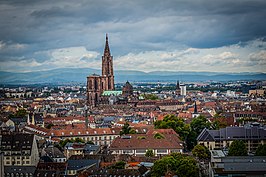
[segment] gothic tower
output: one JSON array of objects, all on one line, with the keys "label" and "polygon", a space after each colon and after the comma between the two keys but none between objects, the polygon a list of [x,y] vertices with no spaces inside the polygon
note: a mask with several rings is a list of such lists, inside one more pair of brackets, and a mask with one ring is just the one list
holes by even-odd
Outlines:
[{"label": "gothic tower", "polygon": [[102,77],[106,77],[105,90],[114,90],[114,82],[113,65],[113,56],[111,56],[111,55],[108,42],[108,36],[106,33],[106,41],[105,45],[104,54],[102,57]]},{"label": "gothic tower", "polygon": [[88,106],[93,107],[99,104],[101,104],[101,96],[104,91],[109,90],[113,90],[115,89],[114,84],[113,64],[113,56],[111,56],[110,50],[109,48],[108,37],[106,33],[106,41],[105,46],[104,53],[102,57],[102,76],[95,74],[92,75],[87,77],[87,102]]}]

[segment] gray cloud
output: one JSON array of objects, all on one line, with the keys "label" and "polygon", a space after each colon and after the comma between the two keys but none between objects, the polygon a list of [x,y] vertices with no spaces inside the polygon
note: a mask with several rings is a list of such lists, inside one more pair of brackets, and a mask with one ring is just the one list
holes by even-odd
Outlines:
[{"label": "gray cloud", "polygon": [[[98,53],[102,53],[104,42],[104,34],[108,32],[110,37],[111,51],[113,55],[118,57],[126,56],[130,53],[136,54],[147,51],[147,52],[158,51],[173,52],[177,50],[184,51],[189,48],[201,49],[218,48],[235,44],[240,46],[250,45],[250,41],[260,38],[264,38],[266,33],[266,24],[264,23],[266,11],[266,1],[262,0],[225,0],[221,1],[205,0],[200,1],[184,0],[171,0],[167,1],[153,0],[144,0],[128,1],[116,0],[112,1],[106,0],[95,1],[80,0],[76,1],[64,0],[52,1],[54,0],[41,1],[27,0],[23,1],[17,0],[4,0],[0,2],[0,40],[3,45],[2,49],[0,44],[0,61],[17,60],[17,61],[34,59],[38,63],[43,63],[52,58],[45,52],[62,48],[85,47],[87,51],[94,51]],[[263,46],[251,47],[247,54],[256,53],[256,47],[265,50]],[[26,46],[18,50],[13,47],[17,44]],[[179,58],[167,58],[168,61],[179,59],[186,56],[179,55]],[[237,58],[242,62],[243,58]],[[1,70],[6,70],[2,66]]]}]

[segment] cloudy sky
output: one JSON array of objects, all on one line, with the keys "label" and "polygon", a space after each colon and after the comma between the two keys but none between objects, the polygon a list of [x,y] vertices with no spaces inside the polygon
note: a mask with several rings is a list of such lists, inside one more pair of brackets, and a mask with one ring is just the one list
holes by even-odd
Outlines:
[{"label": "cloudy sky", "polygon": [[160,71],[206,71],[229,72],[266,72],[266,0],[126,0],[50,0],[0,0],[0,71],[6,71],[25,72],[70,67],[83,67],[101,69],[101,59],[105,42],[105,33],[108,33],[111,52],[114,57],[114,68],[121,70]]}]

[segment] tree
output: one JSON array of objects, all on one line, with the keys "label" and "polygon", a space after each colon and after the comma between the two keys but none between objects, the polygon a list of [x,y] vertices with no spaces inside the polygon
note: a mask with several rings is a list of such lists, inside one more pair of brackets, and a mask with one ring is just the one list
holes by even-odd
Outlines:
[{"label": "tree", "polygon": [[260,144],[257,149],[255,153],[256,156],[266,156],[266,144],[262,144],[264,145]]},{"label": "tree", "polygon": [[191,123],[190,124],[192,131],[195,131],[196,134],[199,135],[205,127],[206,128],[210,128],[211,123],[207,120],[208,119],[203,116],[201,115],[196,118],[192,119]]},{"label": "tree", "polygon": [[12,118],[17,117],[22,118],[26,117],[27,113],[27,111],[26,110],[22,108],[23,109],[19,109],[15,114],[10,114],[8,117],[8,118]]},{"label": "tree", "polygon": [[120,161],[116,162],[112,167],[111,165],[111,169],[124,169],[126,164],[124,161]]},{"label": "tree", "polygon": [[59,144],[63,149],[68,142],[70,143],[73,143],[75,141],[68,139],[64,139],[66,140],[61,140],[59,143]]},{"label": "tree", "polygon": [[246,156],[248,155],[246,146],[244,142],[245,141],[240,140],[237,140],[233,141],[229,147],[228,156]]},{"label": "tree", "polygon": [[148,149],[145,154],[146,157],[153,157],[154,155],[153,150],[152,149]]},{"label": "tree", "polygon": [[166,156],[159,160],[155,161],[153,168],[152,166],[151,174],[152,176],[157,177],[165,176],[166,173],[170,173],[179,176],[184,177],[188,176],[193,177],[198,177],[199,171],[199,169],[196,162],[192,157],[179,154],[175,153],[172,154],[168,156]]},{"label": "tree", "polygon": [[144,94],[141,96],[143,96],[145,100],[158,100],[159,98],[157,95],[153,94]]},{"label": "tree", "polygon": [[120,135],[124,135],[128,134],[133,133],[133,131],[128,122],[126,122],[122,128],[121,132],[120,130]]},{"label": "tree", "polygon": [[177,116],[173,115],[166,115],[163,120],[157,121],[154,124],[155,128],[160,129],[165,129],[172,128],[178,135],[179,133],[180,139],[184,141],[189,133],[190,129],[189,125],[187,124],[185,124],[184,119],[178,118]]},{"label": "tree", "polygon": [[83,139],[79,138],[75,138],[74,142],[79,143],[85,143],[85,141]]},{"label": "tree", "polygon": [[49,123],[46,127],[47,129],[51,129],[52,125],[53,127],[54,125],[50,123],[50,125]]},{"label": "tree", "polygon": [[226,118],[217,113],[214,115],[214,120],[211,125],[211,129],[215,130],[219,130],[221,128],[225,128],[227,126],[226,119]]},{"label": "tree", "polygon": [[208,148],[202,145],[199,144],[197,145],[193,148],[192,153],[193,155],[201,160],[210,159],[210,152]]},{"label": "tree", "polygon": [[88,142],[85,144],[89,144],[94,145],[94,142],[90,141],[86,141]]}]

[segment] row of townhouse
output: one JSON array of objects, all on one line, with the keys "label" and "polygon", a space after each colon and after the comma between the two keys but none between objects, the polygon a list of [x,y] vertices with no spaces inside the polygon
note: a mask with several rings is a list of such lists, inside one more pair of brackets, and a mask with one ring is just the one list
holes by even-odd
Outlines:
[{"label": "row of townhouse", "polygon": [[80,138],[86,142],[91,141],[96,145],[106,145],[106,146],[110,145],[113,140],[120,135],[120,132],[121,128],[94,128],[96,129],[88,128],[82,128],[80,129],[65,129],[51,130],[48,135],[50,140],[57,139],[64,140],[69,139],[73,139]]},{"label": "row of townhouse", "polygon": [[170,131],[165,131],[160,133],[156,131],[152,133],[142,134],[134,134],[126,135],[116,138],[110,146],[109,150],[111,154],[127,154],[137,156],[144,156],[148,150],[152,150],[154,156],[160,156],[167,155],[174,152],[183,153],[183,143],[179,138],[179,136],[174,132],[175,133],[170,133],[168,132],[173,132],[172,129],[166,129]]}]

